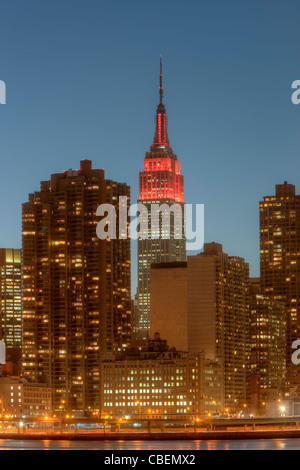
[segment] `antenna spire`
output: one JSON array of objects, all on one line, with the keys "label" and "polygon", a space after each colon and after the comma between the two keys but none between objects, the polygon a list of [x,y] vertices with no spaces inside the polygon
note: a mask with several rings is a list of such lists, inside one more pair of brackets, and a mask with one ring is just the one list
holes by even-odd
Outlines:
[{"label": "antenna spire", "polygon": [[162,71],[162,57],[160,54],[160,85],[159,89],[160,97],[160,104],[163,104],[163,93],[162,78],[163,78]]},{"label": "antenna spire", "polygon": [[161,149],[170,149],[172,152],[170,145],[167,132],[167,121],[166,110],[163,101],[162,69],[162,58],[160,55],[160,76],[159,85],[160,102],[157,108],[156,117],[155,122],[156,120],[156,129],[153,143],[151,147],[151,152],[156,150],[161,151]]}]

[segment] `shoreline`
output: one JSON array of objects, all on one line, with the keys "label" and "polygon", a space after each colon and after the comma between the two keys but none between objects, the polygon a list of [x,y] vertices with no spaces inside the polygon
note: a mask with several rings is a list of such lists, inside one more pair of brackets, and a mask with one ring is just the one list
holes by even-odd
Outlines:
[{"label": "shoreline", "polygon": [[0,433],[0,440],[4,440],[49,441],[100,441],[188,441],[205,441],[212,440],[216,441],[249,440],[284,439],[300,439],[300,430],[268,430],[266,431],[209,431],[193,433],[126,433],[105,434],[101,433],[81,434],[80,433],[74,434],[36,434]]}]

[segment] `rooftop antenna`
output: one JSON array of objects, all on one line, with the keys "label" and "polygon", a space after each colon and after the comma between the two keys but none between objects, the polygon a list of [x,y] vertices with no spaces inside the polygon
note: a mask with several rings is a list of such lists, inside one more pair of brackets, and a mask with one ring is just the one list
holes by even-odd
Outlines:
[{"label": "rooftop antenna", "polygon": [[159,89],[160,97],[160,104],[163,104],[163,93],[162,78],[163,78],[162,71],[162,55],[160,55],[160,85]]}]

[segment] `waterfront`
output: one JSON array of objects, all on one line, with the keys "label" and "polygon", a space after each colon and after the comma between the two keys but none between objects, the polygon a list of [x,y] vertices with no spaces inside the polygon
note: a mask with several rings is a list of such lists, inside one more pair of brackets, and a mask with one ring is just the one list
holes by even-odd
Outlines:
[{"label": "waterfront", "polygon": [[96,442],[72,441],[65,440],[57,441],[46,441],[0,440],[0,450],[88,450],[113,451],[147,450],[160,451],[182,451],[213,450],[225,450],[229,451],[236,450],[300,450],[300,439],[260,439],[262,440],[216,441],[156,441],[117,441],[113,442],[109,441]]}]

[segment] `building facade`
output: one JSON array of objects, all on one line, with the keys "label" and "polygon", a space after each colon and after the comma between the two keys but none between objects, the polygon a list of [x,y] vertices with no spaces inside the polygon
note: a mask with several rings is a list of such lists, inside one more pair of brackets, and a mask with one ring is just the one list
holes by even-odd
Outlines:
[{"label": "building facade", "polygon": [[29,383],[19,377],[0,377],[0,414],[17,417],[34,417],[41,418],[46,416],[51,417],[52,412],[51,399],[51,388],[45,384]]},{"label": "building facade", "polygon": [[23,205],[22,221],[23,261],[23,374],[29,380],[48,383],[52,389],[53,411],[89,413],[99,408],[100,366],[100,352],[117,351],[128,345],[131,333],[130,256],[130,239],[112,239],[100,240],[95,233],[99,218],[95,215],[99,204],[111,204],[116,210],[118,227],[119,196],[127,196],[130,205],[130,189],[127,185],[104,179],[104,170],[93,170],[91,161],[83,159],[79,170],[52,175],[50,181],[42,182],[40,191],[29,195],[29,201]]},{"label": "building facade", "polygon": [[261,292],[260,287],[251,283],[249,295],[250,315],[250,322],[249,339],[250,351],[248,389],[249,396],[248,401],[252,412],[260,414],[264,414],[265,404],[269,398],[277,393],[277,400],[283,396],[286,380],[286,311],[284,303],[271,299]]},{"label": "building facade", "polygon": [[202,403],[203,409],[203,417],[216,417],[223,413],[225,407],[224,398],[224,391],[223,370],[221,362],[217,360],[209,359],[204,359],[203,366],[203,371],[202,375],[203,381],[203,399]]},{"label": "building facade", "polygon": [[151,300],[150,315],[150,337],[153,338],[155,332],[159,332],[162,337],[167,339],[169,346],[180,350],[189,351],[188,326],[188,317],[187,298],[188,294],[187,273],[187,262],[178,262],[176,263],[156,263],[151,266],[150,275],[150,296]]},{"label": "building facade", "polygon": [[[153,143],[144,160],[144,170],[140,173],[139,188],[139,202],[147,208],[147,214],[142,215],[148,227],[143,235],[138,241],[138,293],[139,313],[138,338],[149,338],[150,334],[150,268],[152,263],[161,262],[184,261],[186,257],[186,243],[183,231],[178,230],[176,220],[184,224],[184,179],[181,173],[181,164],[170,146],[167,130],[167,118],[166,111],[163,101],[162,72],[161,67],[160,80],[160,102],[157,108],[156,119],[156,129]],[[150,206],[154,204],[159,206],[164,204],[169,208],[176,204],[179,212],[171,211],[169,220],[163,219],[162,212],[159,218],[159,226],[154,234],[153,228],[151,216],[153,212]]]}]

